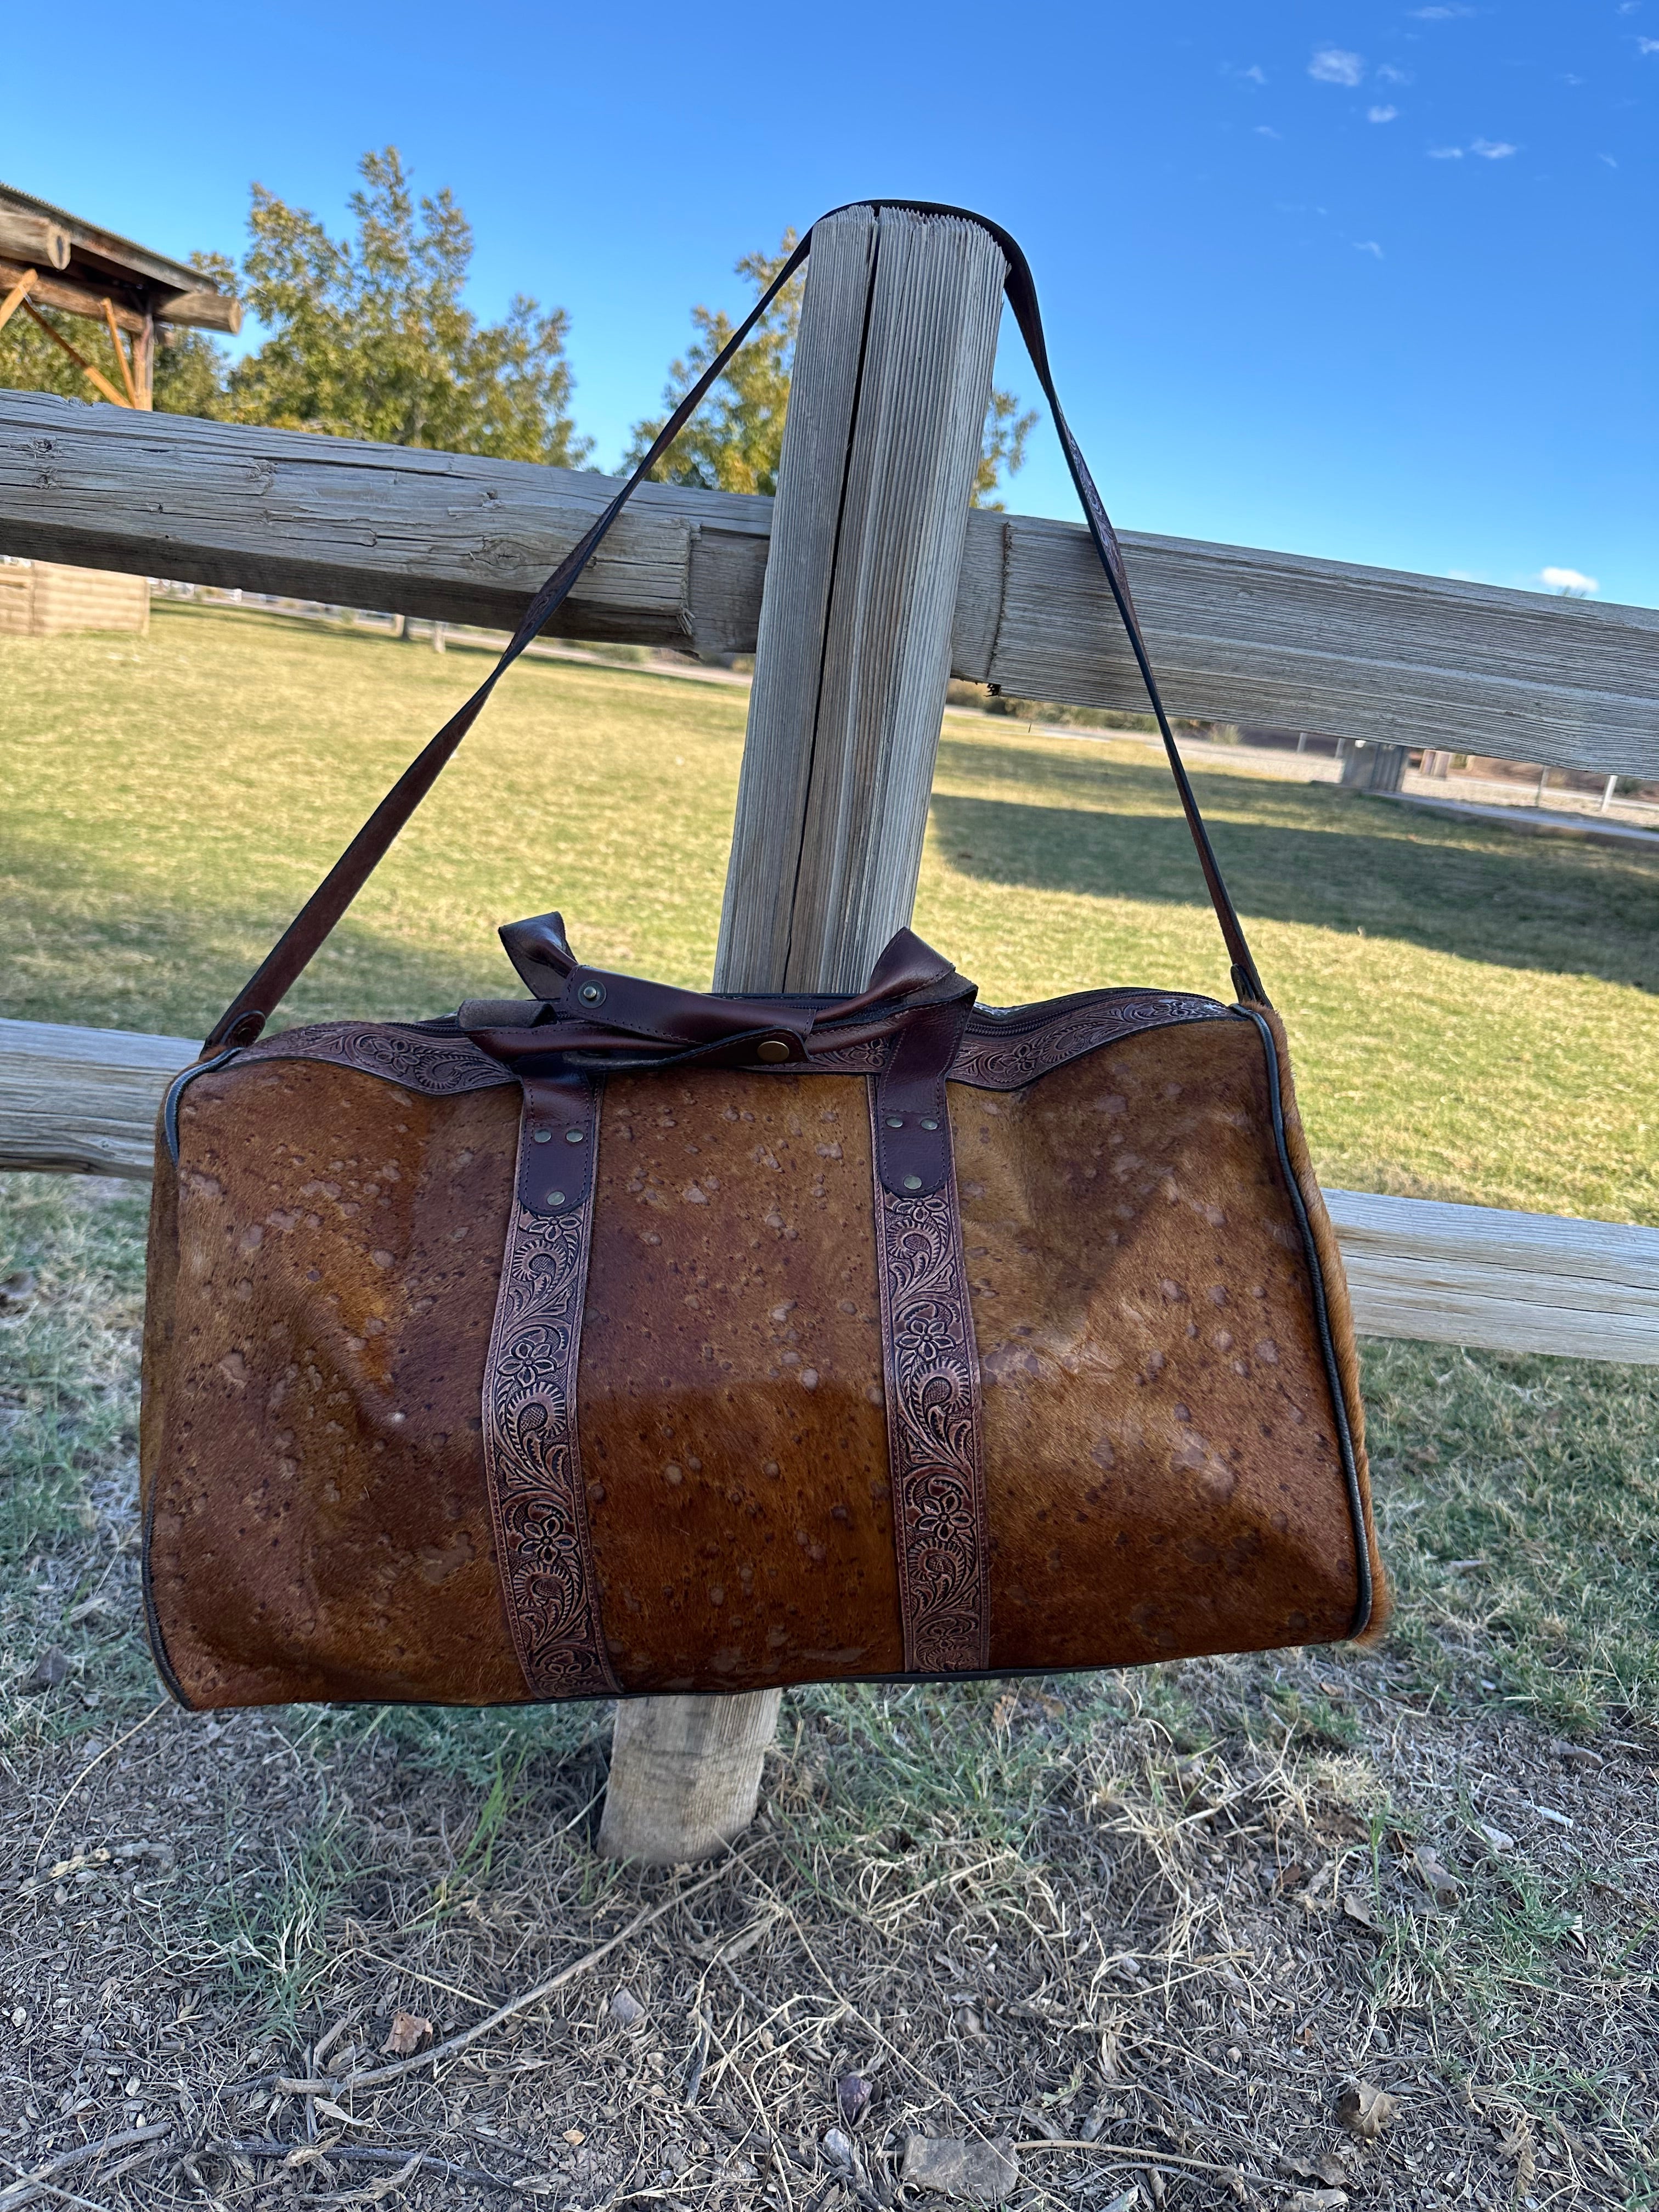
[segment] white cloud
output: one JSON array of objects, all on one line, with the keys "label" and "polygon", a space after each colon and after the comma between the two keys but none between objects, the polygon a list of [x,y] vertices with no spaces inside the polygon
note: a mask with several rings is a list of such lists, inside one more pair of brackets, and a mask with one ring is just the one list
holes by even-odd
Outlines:
[{"label": "white cloud", "polygon": [[1461,147],[1451,146],[1429,149],[1429,157],[1437,160],[1461,160],[1463,156],[1463,150]]},{"label": "white cloud", "polygon": [[1518,150],[1517,147],[1506,142],[1492,142],[1482,138],[1474,141],[1470,151],[1489,160],[1500,160],[1512,155]]},{"label": "white cloud", "polygon": [[1384,258],[1383,251],[1379,243],[1374,240],[1355,241],[1356,250],[1371,254],[1379,260]]},{"label": "white cloud", "polygon": [[1397,118],[1399,112],[1397,108],[1390,105],[1372,106],[1368,111],[1367,119],[1373,124],[1381,125],[1389,123]]},{"label": "white cloud", "polygon": [[1571,568],[1547,566],[1539,574],[1538,580],[1546,586],[1564,594],[1577,596],[1593,594],[1600,589],[1597,580]]},{"label": "white cloud", "polygon": [[1607,166],[1616,169],[1619,165],[1616,158],[1608,154],[1603,153],[1597,157]]},{"label": "white cloud", "polygon": [[1317,81],[1352,88],[1361,82],[1364,69],[1364,58],[1357,53],[1328,46],[1316,52],[1309,65],[1309,75]]},{"label": "white cloud", "polygon": [[1378,65],[1376,74],[1379,82],[1398,85],[1408,84],[1414,80],[1411,72],[1389,64]]},{"label": "white cloud", "polygon": [[1409,11],[1418,21],[1443,21],[1472,15],[1476,11],[1470,6],[1439,4],[1425,6]]},{"label": "white cloud", "polygon": [[1277,141],[1281,136],[1273,127],[1265,125],[1254,126],[1255,135],[1261,135]]},{"label": "white cloud", "polygon": [[1639,37],[1637,41],[1638,53],[1645,55],[1659,53],[1659,39]]},{"label": "white cloud", "polygon": [[1265,71],[1258,65],[1254,64],[1240,72],[1243,77],[1259,85],[1265,85],[1267,80]]}]

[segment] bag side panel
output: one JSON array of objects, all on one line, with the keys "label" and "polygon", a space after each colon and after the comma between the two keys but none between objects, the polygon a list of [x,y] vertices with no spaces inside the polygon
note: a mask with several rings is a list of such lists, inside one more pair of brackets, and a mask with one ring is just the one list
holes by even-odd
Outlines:
[{"label": "bag side panel", "polygon": [[1392,1613],[1392,1596],[1376,1535],[1365,1438],[1365,1426],[1358,1350],[1351,1300],[1337,1238],[1315,1172],[1297,1103],[1285,1025],[1277,1012],[1268,1008],[1262,1012],[1274,1041],[1279,1069],[1285,1148],[1309,1219],[1323,1279],[1329,1328],[1352,1437],[1373,1580],[1373,1602],[1370,1620],[1358,1640],[1370,1644],[1382,1638]]},{"label": "bag side panel", "polygon": [[160,1249],[155,1323],[147,1354],[146,1480],[153,1504],[149,1556],[155,1615],[171,1664],[190,1702],[209,1706],[325,1698],[492,1704],[526,1697],[500,1595],[482,1452],[479,1394],[502,1250],[517,1134],[518,1088],[425,1098],[362,1073],[322,1063],[283,1060],[234,1064],[195,1079],[181,1102],[175,1261]]},{"label": "bag side panel", "polygon": [[580,1381],[580,1431],[593,1547],[612,1664],[629,1691],[727,1690],[902,1670],[903,1659],[890,1492],[866,1084],[859,1077],[708,1072],[684,1081],[647,1076],[611,1079],[605,1086]]},{"label": "bag side panel", "polygon": [[952,1089],[951,1111],[981,1370],[993,1562],[992,1667],[1009,1669],[1095,1666],[1335,1639],[1349,1633],[1358,1581],[1352,1516],[1299,1229],[1279,1164],[1261,1038],[1243,1020],[1172,1027],[1132,1038],[1002,1097]]}]

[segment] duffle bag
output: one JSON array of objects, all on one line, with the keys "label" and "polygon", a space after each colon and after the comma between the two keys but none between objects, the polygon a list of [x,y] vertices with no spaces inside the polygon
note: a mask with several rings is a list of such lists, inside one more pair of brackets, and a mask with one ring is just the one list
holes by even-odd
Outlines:
[{"label": "duffle bag", "polygon": [[141,1460],[145,1614],[155,1660],[172,1694],[193,1708],[317,1699],[466,1704],[1064,1671],[1375,1633],[1386,1611],[1369,1497],[1352,1327],[1340,1262],[1297,1115],[1285,1042],[1231,906],[1158,694],[1115,538],[1054,396],[1024,257],[1000,231],[1009,289],[1158,720],[1231,963],[1235,1003],[1165,989],[1106,988],[1019,1007],[985,1007],[950,961],[902,930],[856,995],[696,994],[587,966],[552,913],[500,933],[525,994],[412,1023],[329,1022],[270,1034],[269,1021],[516,658],[562,600],[622,508],[810,247],[811,233],[668,421],[650,453],[542,588],[489,679],[406,771],[167,1093],[158,1133],[144,1351]]}]

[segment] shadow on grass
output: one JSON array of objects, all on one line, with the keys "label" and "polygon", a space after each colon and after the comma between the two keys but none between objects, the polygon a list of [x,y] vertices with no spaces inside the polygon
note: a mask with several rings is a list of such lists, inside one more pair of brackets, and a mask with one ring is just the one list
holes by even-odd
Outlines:
[{"label": "shadow on grass", "polygon": [[[1656,985],[1653,946],[1659,935],[1659,862],[1641,854],[1481,830],[1394,817],[1387,804],[1318,787],[1262,787],[1242,778],[1203,777],[1200,792],[1215,848],[1236,902],[1244,915],[1402,942],[1510,969],[1590,976],[1650,991]],[[939,853],[954,869],[984,881],[1042,891],[1125,897],[1200,907],[1206,902],[1190,839],[1179,815],[1139,811],[1151,798],[1167,804],[1168,782],[1143,769],[1097,764],[1051,779],[1031,772],[1048,766],[1008,748],[1021,781],[1073,790],[1086,805],[934,793],[931,816]],[[950,766],[980,781],[999,774],[994,749],[974,746]]]}]

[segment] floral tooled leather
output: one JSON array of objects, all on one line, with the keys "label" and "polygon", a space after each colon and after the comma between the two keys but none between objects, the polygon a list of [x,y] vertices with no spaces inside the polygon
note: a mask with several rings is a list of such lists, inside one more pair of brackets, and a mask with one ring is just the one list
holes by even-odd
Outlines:
[{"label": "floral tooled leather", "polygon": [[876,1255],[881,1296],[890,1466],[906,1670],[934,1675],[983,1669],[988,1662],[990,1626],[989,1548],[982,1456],[979,1368],[963,1255],[955,1176],[951,1173],[941,1189],[914,1197],[900,1195],[875,1182]]},{"label": "floral tooled leather", "polygon": [[515,1648],[532,1696],[550,1698],[615,1694],[618,1687],[607,1652],[599,1604],[577,1430],[576,1385],[592,1211],[591,1188],[584,1204],[558,1212],[533,1212],[514,1198],[482,1394],[484,1450],[503,1594]]},{"label": "floral tooled leather", "polygon": [[239,1059],[304,1059],[330,1062],[380,1077],[427,1095],[444,1096],[512,1082],[512,1074],[464,1037],[434,1036],[416,1030],[387,1024],[331,1023],[311,1025],[277,1034],[240,1050]]}]

